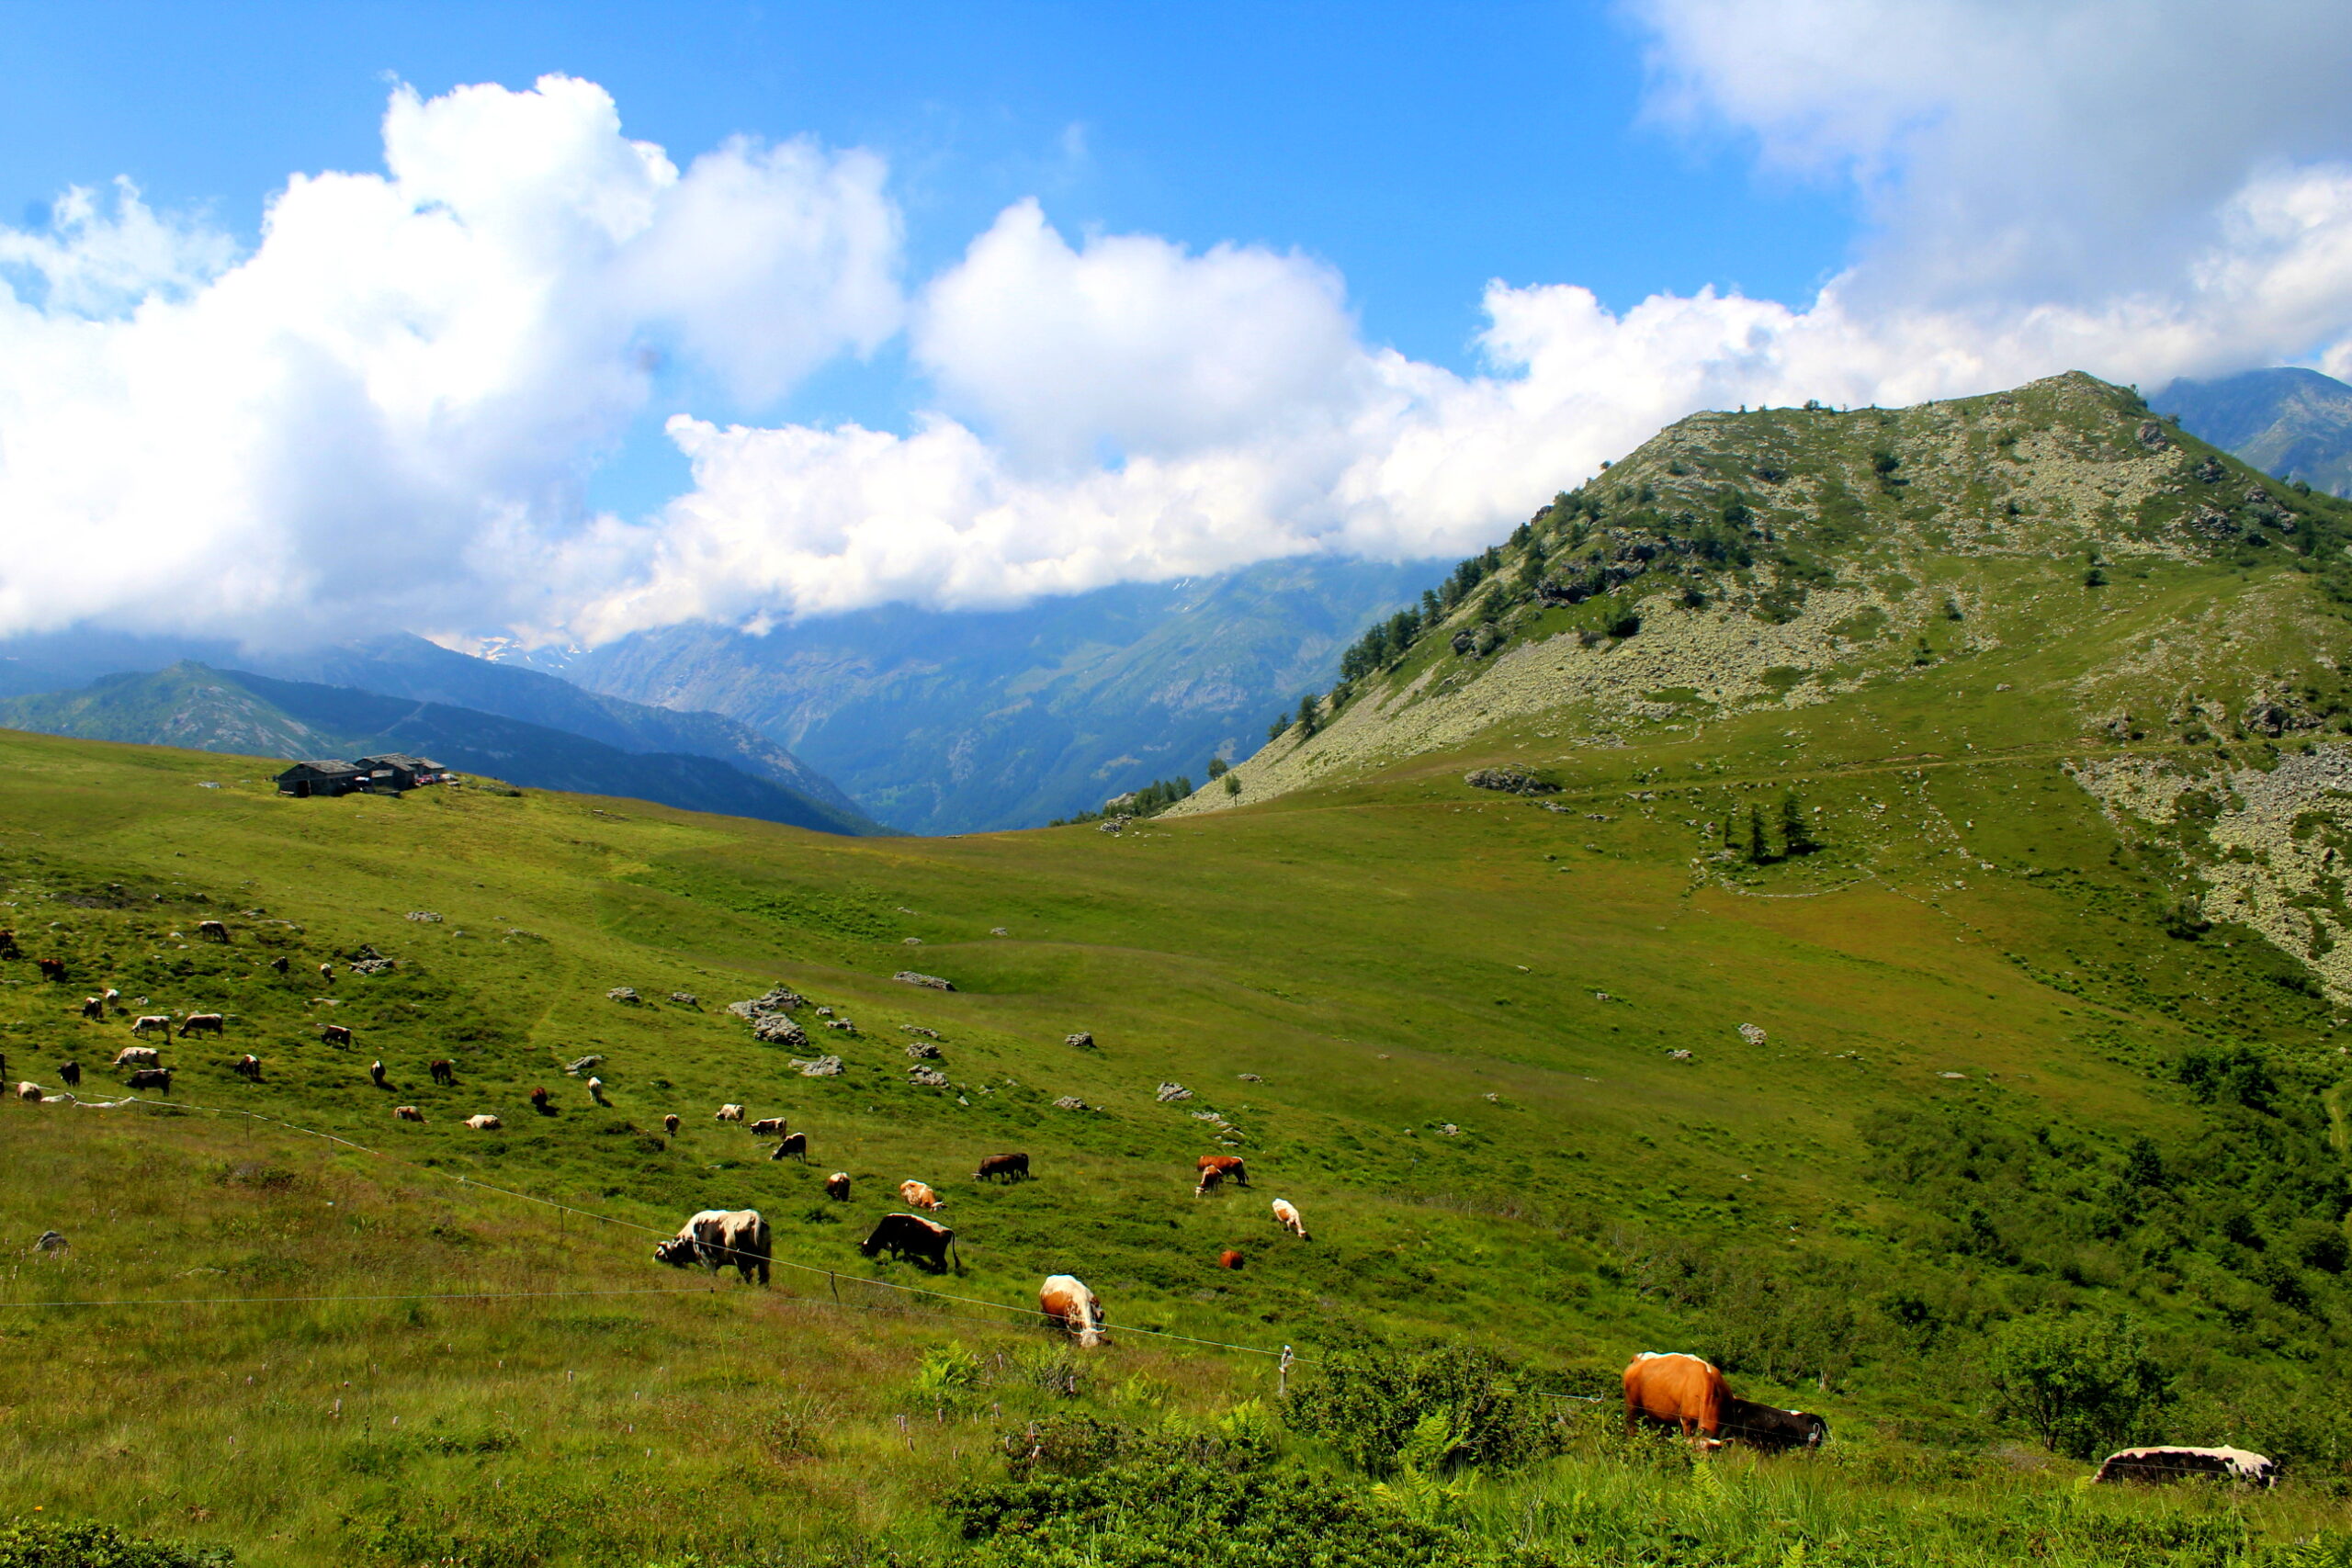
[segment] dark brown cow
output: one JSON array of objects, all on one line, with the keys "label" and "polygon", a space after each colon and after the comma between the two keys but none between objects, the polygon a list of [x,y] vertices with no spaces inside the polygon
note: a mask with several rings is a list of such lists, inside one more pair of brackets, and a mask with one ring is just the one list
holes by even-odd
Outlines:
[{"label": "dark brown cow", "polygon": [[103,997],[93,996],[86,998],[81,1008],[81,1015],[85,1020],[103,1021],[105,1017],[105,1002]]},{"label": "dark brown cow", "polygon": [[[58,1073],[62,1082],[69,1088],[78,1087],[81,1081],[81,1070],[77,1061],[69,1060],[59,1065]],[[5,1076],[5,1067],[0,1066],[0,1076]]]},{"label": "dark brown cow", "polygon": [[320,1036],[322,1043],[347,1046],[354,1044],[354,1033],[350,1026],[332,1023],[320,1025]]},{"label": "dark brown cow", "polygon": [[125,1081],[128,1088],[133,1089],[154,1088],[169,1093],[174,1069],[162,1067],[138,1069],[130,1074]]},{"label": "dark brown cow", "polygon": [[1205,1195],[1217,1190],[1225,1180],[1231,1179],[1237,1186],[1250,1186],[1244,1160],[1239,1156],[1221,1155],[1203,1155],[1195,1161],[1199,1179],[1195,1195]]},{"label": "dark brown cow", "polygon": [[1626,1367],[1623,1377],[1626,1431],[1631,1435],[1640,1419],[1677,1427],[1686,1438],[1701,1432],[1712,1442],[1722,1428],[1724,1402],[1730,1397],[1723,1374],[1712,1363],[1687,1354],[1644,1352]]},{"label": "dark brown cow", "polygon": [[198,922],[199,936],[223,944],[231,942],[228,929],[222,921],[216,919],[205,919]]},{"label": "dark brown cow", "polygon": [[828,1198],[839,1201],[847,1201],[851,1194],[851,1178],[847,1172],[835,1172],[826,1179],[823,1190]]},{"label": "dark brown cow", "polygon": [[676,1136],[681,1125],[681,1119],[675,1112],[663,1115],[662,1123],[666,1134]]},{"label": "dark brown cow", "polygon": [[194,1033],[223,1034],[225,1028],[224,1015],[217,1013],[192,1013],[186,1016],[178,1032],[179,1037],[186,1038]]},{"label": "dark brown cow", "polygon": [[40,958],[35,961],[42,980],[52,982],[62,982],[65,977],[65,965],[62,960],[53,958]]},{"label": "dark brown cow", "polygon": [[944,1225],[914,1214],[894,1213],[884,1216],[858,1249],[869,1259],[888,1249],[897,1259],[911,1259],[934,1272],[945,1270],[951,1259],[960,1272],[960,1258],[955,1248],[955,1232]]},{"label": "dark brown cow", "polygon": [[807,1135],[805,1132],[788,1134],[779,1142],[772,1152],[770,1157],[778,1160],[789,1157],[807,1163]]},{"label": "dark brown cow", "polygon": [[379,1089],[389,1088],[385,1066],[379,1059],[371,1062],[369,1068],[369,1076],[374,1085]]},{"label": "dark brown cow", "polygon": [[527,1098],[536,1111],[544,1116],[552,1114],[549,1092],[543,1087],[534,1088]]},{"label": "dark brown cow", "polygon": [[283,953],[270,958],[267,966],[281,976],[288,973],[289,966],[288,960]]},{"label": "dark brown cow", "polygon": [[16,934],[13,930],[0,930],[0,957],[19,957],[20,953]]},{"label": "dark brown cow", "polygon": [[247,1053],[232,1064],[232,1071],[250,1082],[258,1083],[262,1081],[262,1066],[259,1057]]},{"label": "dark brown cow", "polygon": [[985,1156],[980,1163],[974,1179],[978,1181],[996,1178],[1010,1181],[1031,1179],[1030,1156],[1024,1152],[1013,1152]]},{"label": "dark brown cow", "polygon": [[1227,1249],[1220,1252],[1217,1259],[1219,1267],[1231,1270],[1240,1269],[1244,1265],[1244,1255],[1238,1250]]},{"label": "dark brown cow", "polygon": [[428,1063],[428,1073],[435,1084],[446,1087],[454,1087],[455,1079],[453,1064],[446,1059],[435,1059]]},{"label": "dark brown cow", "polygon": [[318,966],[318,972],[323,982],[332,982],[334,973],[333,965],[327,963],[321,963]]}]

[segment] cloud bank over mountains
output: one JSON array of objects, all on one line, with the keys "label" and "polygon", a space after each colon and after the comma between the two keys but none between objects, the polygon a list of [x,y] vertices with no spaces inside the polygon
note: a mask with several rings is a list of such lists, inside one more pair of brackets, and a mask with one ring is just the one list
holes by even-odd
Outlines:
[{"label": "cloud bank over mountains", "polygon": [[[150,211],[131,187],[67,194],[43,231],[0,231],[0,635],[91,623],[153,630],[345,636],[393,626],[594,641],[693,617],[746,623],[894,601],[970,608],[1313,551],[1396,558],[1470,551],[1669,420],[1706,405],[1917,401],[2078,367],[2140,383],[2291,359],[2352,373],[2352,102],[2333,90],[2352,64],[2352,12],[2256,0],[2220,21],[2186,0],[1644,0],[1656,117],[1694,133],[1744,140],[1768,170],[1852,185],[1871,226],[1849,267],[1804,301],[1663,293],[1615,313],[1571,281],[1488,284],[1474,373],[1413,361],[1364,338],[1338,273],[1313,256],[1231,244],[1194,253],[1148,234],[1066,236],[1034,200],[1008,207],[944,273],[909,285],[887,167],[868,152],[734,141],[679,168],[663,150],[628,139],[609,96],[576,79],[390,98],[383,173],[294,176],[248,254],[200,220]],[[901,341],[928,410],[902,431],[673,417],[693,488],[644,518],[590,515],[582,479],[644,412],[662,356],[685,360],[747,410],[772,405],[822,365]]]}]

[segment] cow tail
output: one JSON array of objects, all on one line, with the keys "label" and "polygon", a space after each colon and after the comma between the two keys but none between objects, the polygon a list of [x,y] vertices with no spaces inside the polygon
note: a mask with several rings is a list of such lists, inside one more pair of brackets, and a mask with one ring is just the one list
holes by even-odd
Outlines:
[{"label": "cow tail", "polygon": [[949,1240],[950,1256],[955,1270],[959,1276],[965,1272],[960,1260],[960,1253],[958,1249],[956,1237],[951,1234]]}]

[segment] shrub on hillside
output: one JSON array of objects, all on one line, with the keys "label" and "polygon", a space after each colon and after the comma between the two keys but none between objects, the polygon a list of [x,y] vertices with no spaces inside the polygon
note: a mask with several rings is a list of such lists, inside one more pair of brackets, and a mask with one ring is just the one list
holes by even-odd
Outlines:
[{"label": "shrub on hillside", "polygon": [[1413,1350],[1365,1337],[1323,1353],[1284,1402],[1283,1416],[1292,1427],[1323,1438],[1358,1468],[1376,1476],[1393,1473],[1409,1450],[1419,1469],[1442,1472],[1471,1465],[1510,1465],[1535,1457],[1551,1447],[1551,1434],[1534,1395],[1524,1389],[1509,1366],[1488,1349],[1466,1345],[1445,1345]]},{"label": "shrub on hillside", "polygon": [[2048,1450],[2086,1461],[2147,1435],[2148,1425],[2175,1397],[2172,1374],[2159,1363],[2137,1324],[2122,1314],[2110,1318],[2042,1314],[2013,1320],[1994,1336],[1988,1370],[2001,1416],[2027,1429]]},{"label": "shrub on hillside", "polygon": [[226,1547],[191,1547],[130,1537],[111,1527],[92,1523],[72,1523],[20,1519],[0,1529],[0,1568],[231,1568],[235,1553]]}]

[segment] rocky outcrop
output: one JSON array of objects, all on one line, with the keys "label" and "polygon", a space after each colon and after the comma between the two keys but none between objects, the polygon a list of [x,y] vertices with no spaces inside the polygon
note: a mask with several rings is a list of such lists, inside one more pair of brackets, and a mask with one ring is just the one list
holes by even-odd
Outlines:
[{"label": "rocky outcrop", "polygon": [[607,999],[616,1002],[635,1005],[640,1003],[642,999],[637,990],[630,987],[621,986],[609,989],[606,994]]},{"label": "rocky outcrop", "polygon": [[1506,765],[1501,767],[1476,769],[1464,774],[1464,783],[1472,787],[1523,795],[1556,793],[1559,786],[1544,780],[1525,768],[1515,765]]},{"label": "rocky outcrop", "polygon": [[944,978],[910,971],[900,971],[891,977],[898,982],[935,990],[952,992],[956,988],[951,982]]},{"label": "rocky outcrop", "polygon": [[1088,1049],[1095,1048],[1095,1041],[1091,1032],[1082,1031],[1069,1034],[1065,1040],[1065,1044],[1069,1047]]},{"label": "rocky outcrop", "polygon": [[792,1047],[806,1047],[809,1039],[802,1027],[786,1015],[779,1012],[762,1015],[753,1021],[753,1035],[763,1043]]},{"label": "rocky outcrop", "polygon": [[838,1076],[845,1070],[842,1059],[835,1055],[826,1055],[811,1060],[794,1059],[790,1065],[801,1076],[814,1077]]},{"label": "rocky outcrop", "polygon": [[1192,1091],[1180,1084],[1163,1081],[1156,1089],[1156,1100],[1161,1103],[1182,1101],[1193,1098]]},{"label": "rocky outcrop", "polygon": [[942,1055],[940,1045],[927,1042],[918,1041],[905,1046],[905,1055],[910,1058],[920,1061],[939,1059]]},{"label": "rocky outcrop", "polygon": [[785,986],[778,985],[760,997],[729,1004],[727,1010],[741,1018],[751,1021],[771,1014],[804,1009],[809,1006],[806,998]]}]

